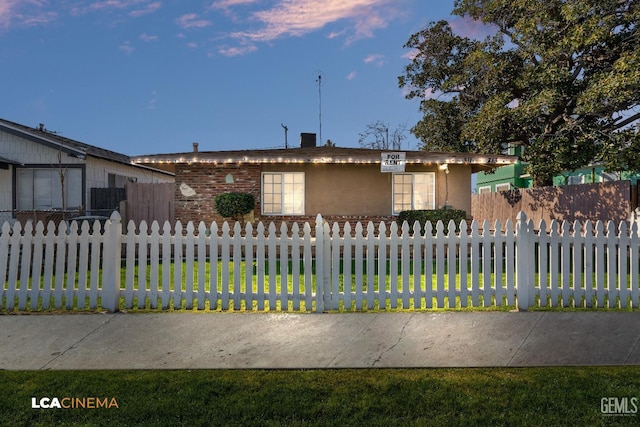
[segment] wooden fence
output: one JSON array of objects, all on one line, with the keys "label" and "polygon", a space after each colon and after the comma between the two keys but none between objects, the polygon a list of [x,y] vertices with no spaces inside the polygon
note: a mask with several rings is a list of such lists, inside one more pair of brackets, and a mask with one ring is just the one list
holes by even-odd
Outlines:
[{"label": "wooden fence", "polygon": [[138,226],[144,221],[149,224],[154,220],[163,223],[167,221],[171,224],[175,224],[175,202],[174,198],[175,188],[175,183],[136,183],[126,182],[126,215],[127,223],[131,221]]},{"label": "wooden fence", "polygon": [[137,231],[132,223],[124,235],[118,212],[114,212],[101,233],[99,224],[55,224],[27,223],[3,224],[0,241],[1,310],[107,309],[111,312],[134,307],[152,309],[286,310],[323,312],[329,310],[414,309],[513,306],[523,310],[533,307],[606,307],[637,308],[640,302],[639,287],[640,240],[637,223],[561,223],[539,223],[536,233],[533,222],[522,215],[514,222],[465,225],[457,235],[454,222],[448,224],[449,233],[445,233],[443,224],[410,227],[405,223],[403,227],[357,223],[353,234],[348,222],[341,231],[336,223],[331,226],[318,215],[316,224],[269,226],[247,224],[243,233],[238,223],[231,229],[228,223],[174,225],[153,223],[149,229],[144,221]]},{"label": "wooden fence", "polygon": [[549,187],[539,187],[472,195],[471,214],[474,219],[481,222],[487,219],[494,222],[498,218],[504,223],[508,218],[515,222],[519,212],[523,212],[537,225],[541,220],[545,220],[548,225],[551,220],[572,222],[576,220],[583,222],[589,220],[613,221],[618,222],[629,219],[637,205],[637,187],[631,185],[631,181],[616,181],[612,182]]}]

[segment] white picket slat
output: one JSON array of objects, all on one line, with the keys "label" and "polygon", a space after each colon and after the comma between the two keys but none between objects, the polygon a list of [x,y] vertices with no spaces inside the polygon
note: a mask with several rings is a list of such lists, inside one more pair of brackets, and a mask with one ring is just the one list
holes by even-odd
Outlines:
[{"label": "white picket slat", "polygon": [[366,274],[366,291],[367,309],[374,309],[374,299],[375,291],[374,287],[375,279],[375,245],[374,226],[373,222],[369,222],[367,226],[366,245],[366,265],[367,269]]},{"label": "white picket slat", "polygon": [[153,221],[151,227],[151,234],[149,238],[150,246],[149,278],[149,300],[151,309],[156,309],[158,305],[158,292],[160,276],[160,245],[159,224],[157,221]]},{"label": "white picket slat", "polygon": [[[253,226],[249,221],[245,227],[245,283],[245,306],[247,310],[253,310],[253,267],[254,245]],[[212,262],[213,264],[213,257]]]},{"label": "white picket slat", "polygon": [[142,221],[139,228],[138,241],[137,247],[138,251],[137,262],[138,260],[137,289],[136,295],[137,297],[137,308],[145,308],[146,304],[147,288],[148,243],[148,226],[146,222]]},{"label": "white picket slat", "polygon": [[298,223],[294,222],[291,231],[291,263],[292,267],[291,271],[292,293],[292,307],[293,311],[300,311],[301,289],[300,260],[300,231]]},{"label": "white picket slat", "polygon": [[[241,306],[242,291],[241,290],[242,284],[241,280],[242,264],[243,261],[242,256],[242,245],[241,226],[239,222],[235,222],[234,227],[232,244],[233,246],[233,310],[240,310]],[[202,262],[202,268],[203,266],[202,275],[204,279],[204,267],[205,261],[203,253]],[[198,290],[204,294],[204,285]],[[202,308],[204,308],[204,299],[203,304]]]},{"label": "white picket slat", "polygon": [[421,233],[420,221],[415,221],[413,225],[413,234],[412,238],[413,249],[412,253],[413,269],[413,299],[414,309],[421,309],[422,305],[422,298],[423,294],[422,287],[422,249],[423,239]]},{"label": "white picket slat", "polygon": [[573,279],[572,283],[573,303],[573,307],[581,307],[583,303],[584,290],[582,286],[583,280],[583,272],[584,242],[583,235],[579,221],[574,221],[573,226],[573,232],[571,236],[573,252],[573,257],[571,261],[572,267]]},{"label": "white picket slat", "polygon": [[229,310],[229,297],[230,275],[229,267],[230,261],[230,248],[231,242],[229,234],[230,228],[228,222],[224,222],[222,226],[221,247],[221,306],[222,310]]},{"label": "white picket slat", "polygon": [[197,250],[197,261],[198,265],[197,276],[197,306],[198,310],[205,310],[206,292],[206,272],[207,256],[206,256],[208,240],[207,233],[207,229],[205,223],[201,221],[198,226],[198,235],[196,240]]},{"label": "white picket slat", "polygon": [[[18,310],[25,310],[27,306],[27,295],[29,287],[30,277],[31,258],[32,250],[31,238],[33,234],[33,224],[31,221],[26,223],[23,232],[23,236],[21,239],[20,284],[18,292]],[[70,304],[67,300],[67,309],[74,307],[72,298]],[[71,283],[71,289],[73,289],[75,279]],[[75,262],[75,255],[73,258],[73,262]],[[76,226],[76,236],[77,234],[77,224]]]},{"label": "white picket slat", "polygon": [[596,278],[596,302],[598,308],[604,308],[605,291],[604,287],[605,279],[605,245],[606,237],[604,233],[604,225],[601,221],[597,221],[596,226],[595,264]]},{"label": "white picket slat", "polygon": [[[36,224],[35,234],[33,238],[33,257],[31,289],[29,296],[30,302],[30,309],[35,310],[37,309],[39,298],[41,277],[42,273],[42,266],[44,247],[44,225],[41,221]],[[80,259],[80,267],[81,272],[79,276],[79,288],[86,285],[87,264],[85,259],[84,265]],[[82,293],[83,298],[78,300],[78,308],[84,308],[84,293]],[[82,275],[82,270],[84,267],[84,278]]]},{"label": "white picket slat", "polygon": [[312,307],[313,301],[313,261],[311,241],[311,226],[307,221],[303,227],[303,243],[304,247],[303,252],[304,285],[305,295],[305,310],[310,311],[314,308]]},{"label": "white picket slat", "polygon": [[629,292],[627,286],[627,268],[628,254],[630,239],[628,234],[627,223],[624,221],[620,223],[618,230],[618,284],[617,282],[619,293],[619,304],[621,308],[626,308],[628,305],[628,294]]},{"label": "white picket slat", "polygon": [[342,260],[343,258],[343,283],[344,305],[345,310],[350,310],[352,306],[352,302],[353,294],[351,276],[352,278],[352,237],[351,232],[352,232],[350,224],[346,222],[343,228],[343,233],[344,239]]},{"label": "white picket slat", "polygon": [[594,241],[593,226],[591,221],[586,221],[583,226],[584,244],[584,275],[583,279],[585,295],[584,296],[586,308],[591,308],[593,304],[594,291],[593,286],[594,260]]},{"label": "white picket slat", "polygon": [[[398,292],[398,252],[397,223],[392,223],[390,230],[390,239],[387,235],[386,224],[382,221],[378,227],[378,272],[378,291],[377,295],[378,307],[382,309],[386,308],[386,291],[387,265],[386,260],[389,259],[390,303],[390,308],[393,309],[397,308]],[[387,248],[390,244],[389,253],[389,258],[387,258]]]},{"label": "white picket slat", "polygon": [[407,222],[404,222],[402,226],[401,246],[402,244],[401,256],[402,289],[402,303],[403,309],[408,309],[410,301],[410,279],[409,281],[410,273],[410,245],[409,226]]},{"label": "white picket slat", "polygon": [[182,290],[183,258],[183,227],[181,222],[177,221],[174,227],[174,234],[175,238],[174,243],[174,290],[173,295],[174,305],[174,309],[180,309],[182,306],[183,294]]},{"label": "white picket slat", "polygon": [[571,306],[571,285],[570,281],[571,265],[571,249],[570,230],[570,226],[567,221],[563,221],[561,228],[561,277],[562,285],[561,289],[562,299],[562,306],[567,307]]}]

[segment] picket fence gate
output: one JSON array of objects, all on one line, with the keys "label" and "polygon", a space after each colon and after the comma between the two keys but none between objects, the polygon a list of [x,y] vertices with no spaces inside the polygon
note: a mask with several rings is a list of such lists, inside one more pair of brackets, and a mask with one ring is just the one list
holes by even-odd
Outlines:
[{"label": "picket fence gate", "polygon": [[333,310],[414,309],[512,306],[524,311],[533,307],[580,307],[637,308],[640,301],[638,286],[640,237],[637,222],[614,224],[540,222],[538,228],[521,213],[516,223],[473,223],[449,224],[408,225],[362,224],[329,225],[318,214],[313,231],[310,223],[277,226],[247,223],[244,231],[239,224],[198,224],[176,225],[152,223],[150,230],[144,221],[137,231],[130,222],[124,235],[119,214],[115,211],[103,227],[98,223],[47,224],[3,224],[0,240],[1,311],[84,310],[161,309],[284,310],[321,312]]}]

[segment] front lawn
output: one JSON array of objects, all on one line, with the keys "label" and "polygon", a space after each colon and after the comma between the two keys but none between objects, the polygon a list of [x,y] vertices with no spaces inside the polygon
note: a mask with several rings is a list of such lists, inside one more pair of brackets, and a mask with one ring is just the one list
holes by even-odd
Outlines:
[{"label": "front lawn", "polygon": [[[129,425],[152,426],[170,425],[271,426],[363,426],[459,426],[501,426],[638,425],[640,417],[634,404],[640,396],[640,367],[567,367],[561,368],[439,369],[277,370],[120,371],[0,371],[0,425],[15,426],[82,425]],[[33,397],[38,403],[41,398],[84,398],[115,399],[118,407],[104,408],[32,409]],[[627,403],[625,415],[603,413],[603,398]],[[606,413],[615,407],[604,406]]]}]

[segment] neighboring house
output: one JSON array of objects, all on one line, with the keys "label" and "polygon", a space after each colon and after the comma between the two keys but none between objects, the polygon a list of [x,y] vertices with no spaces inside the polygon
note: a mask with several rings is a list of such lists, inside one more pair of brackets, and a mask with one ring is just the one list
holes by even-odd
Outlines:
[{"label": "neighboring house", "polygon": [[[527,188],[531,186],[532,180],[526,175],[524,171],[526,164],[522,162],[518,159],[515,163],[510,165],[499,167],[488,173],[480,171],[476,176],[476,193],[481,194],[499,191],[507,191],[516,188]],[[522,156],[522,146],[509,146],[508,155],[517,156]]]},{"label": "neighboring house", "polygon": [[43,125],[33,128],[0,119],[0,222],[29,219],[43,220],[54,219],[61,220],[63,205],[67,216],[92,215],[109,215],[111,211],[117,207],[117,203],[105,204],[98,196],[100,192],[91,189],[123,189],[120,193],[124,193],[125,182],[173,182],[174,178],[171,173],[140,165],[132,164],[130,157],[125,155],[66,138],[46,130]]},{"label": "neighboring house", "polygon": [[462,153],[437,153],[421,151],[405,151],[404,171],[381,172],[382,156],[388,152],[369,149],[307,146],[298,148],[260,150],[198,152],[195,143],[193,152],[142,156],[132,159],[136,163],[175,171],[176,198],[175,203],[176,219],[183,222],[218,221],[222,219],[215,211],[215,198],[218,194],[230,192],[245,192],[255,196],[254,218],[264,221],[294,220],[299,222],[315,220],[317,213],[332,221],[378,221],[392,219],[403,210],[416,209],[433,209],[447,207],[464,210],[469,214],[471,210],[471,173],[515,163],[518,158],[511,156],[490,156]]},{"label": "neighboring house", "polygon": [[554,185],[568,185],[592,183],[616,181],[621,180],[629,180],[634,186],[640,177],[640,175],[627,172],[607,172],[602,164],[594,164],[570,172],[562,173],[561,175],[554,177]]},{"label": "neighboring house", "polygon": [[[517,188],[528,188],[532,187],[532,177],[524,172],[527,163],[518,160],[515,164],[496,168],[493,172],[489,173],[479,172],[476,177],[476,193],[481,194],[500,191],[506,191]],[[582,184],[614,181],[619,180],[629,180],[635,185],[640,177],[640,175],[634,174],[627,172],[605,172],[605,167],[600,164],[594,164],[572,171],[564,172],[554,177],[553,182],[553,186]],[[522,153],[520,145],[516,147],[512,146],[509,149],[509,155],[521,156]]]}]

